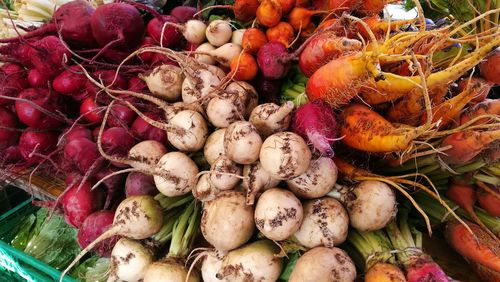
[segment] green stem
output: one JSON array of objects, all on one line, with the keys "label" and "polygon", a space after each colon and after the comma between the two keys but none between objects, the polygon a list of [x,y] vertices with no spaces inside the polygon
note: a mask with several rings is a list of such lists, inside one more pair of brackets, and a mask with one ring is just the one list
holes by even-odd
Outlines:
[{"label": "green stem", "polygon": [[160,194],[156,195],[155,198],[160,204],[164,211],[170,210],[188,203],[193,200],[193,196],[190,194],[180,196],[176,197],[168,197],[160,193]]},{"label": "green stem", "polygon": [[472,177],[476,180],[490,184],[495,186],[499,186],[500,184],[500,180],[498,177],[485,175],[486,174],[476,174]]},{"label": "green stem", "polygon": [[185,209],[175,222],[174,227],[172,232],[172,236],[171,243],[168,255],[169,257],[184,258],[189,254],[189,248],[193,242],[197,233],[197,227],[199,224],[200,217],[199,215],[200,211],[194,199]]},{"label": "green stem", "polygon": [[455,168],[454,167],[455,172],[462,174],[465,173],[477,170],[486,165],[486,164],[484,161],[480,160],[478,161]]}]

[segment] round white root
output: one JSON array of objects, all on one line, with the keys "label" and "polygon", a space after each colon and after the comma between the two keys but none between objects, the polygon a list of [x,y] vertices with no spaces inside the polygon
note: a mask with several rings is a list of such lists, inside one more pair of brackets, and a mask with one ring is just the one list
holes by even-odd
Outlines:
[{"label": "round white root", "polygon": [[253,110],[258,104],[258,96],[257,92],[253,86],[247,82],[241,81],[236,81],[232,82],[226,87],[225,92],[232,94],[236,94],[240,97],[240,101],[242,101],[244,105],[244,118],[248,118]]},{"label": "round white root", "polygon": [[295,178],[288,180],[287,181],[288,188],[296,195],[301,198],[312,199],[323,197],[334,188],[337,180],[338,170],[332,159],[324,157],[322,157],[316,160],[311,160],[310,165],[307,171]]},{"label": "round white root", "polygon": [[338,282],[353,282],[356,278],[356,269],[354,264],[350,257],[341,249],[337,248],[316,247],[308,251],[300,257],[295,266],[288,281],[291,282],[302,282],[306,281],[323,282],[329,282],[333,281]]},{"label": "round white root", "polygon": [[196,103],[175,102],[175,103],[169,105],[165,110],[165,117],[167,122],[170,122],[175,115],[180,112],[186,110],[190,110],[195,111],[203,115],[204,111],[200,104]]},{"label": "round white root", "polygon": [[198,101],[206,96],[210,93],[214,92],[216,87],[221,83],[221,79],[219,78],[217,74],[207,69],[199,69],[195,71],[194,77],[187,76],[184,80],[182,84],[182,100],[186,103],[193,103]]},{"label": "round white root", "polygon": [[250,281],[269,282],[277,281],[282,270],[282,259],[277,256],[280,251],[276,244],[268,240],[261,240],[252,243],[233,251],[229,252],[223,260],[222,266],[216,277],[220,279],[225,279],[232,282],[246,282]]},{"label": "round white root", "polygon": [[[211,167],[210,177],[210,181],[214,187],[218,190],[228,190],[232,189],[237,185],[240,180],[241,179],[232,175],[241,176],[242,172],[241,166],[237,164],[224,155],[222,155],[215,161]],[[223,172],[221,174],[216,172]]]},{"label": "round white root", "polygon": [[255,201],[257,194],[266,190],[270,188],[276,187],[280,182],[280,180],[274,178],[268,173],[263,169],[259,161],[249,165],[245,165],[243,169],[243,175],[244,179],[243,182],[243,187],[247,194],[247,205],[253,205]]},{"label": "round white root", "polygon": [[206,37],[209,43],[216,47],[220,47],[224,44],[229,42],[233,34],[231,26],[228,21],[222,20],[213,20],[208,26],[206,30]]},{"label": "round white root", "polygon": [[200,280],[199,275],[196,269],[193,269],[190,274],[189,279],[187,276],[189,271],[184,265],[183,261],[178,261],[172,258],[166,258],[166,259],[152,263],[147,269],[145,275],[144,282],[199,282]]},{"label": "round white root", "polygon": [[170,120],[169,125],[174,127],[168,132],[167,137],[168,141],[176,148],[181,151],[188,152],[195,152],[199,150],[203,147],[208,136],[208,128],[204,118],[200,113],[192,110],[185,110],[178,113]]},{"label": "round white root", "polygon": [[211,165],[213,164],[218,157],[225,154],[224,145],[224,135],[227,129],[223,128],[215,131],[211,134],[209,136],[206,141],[204,148],[204,155],[207,162]]},{"label": "round white root", "polygon": [[349,191],[348,194],[343,195],[342,199],[348,211],[350,220],[351,226],[361,231],[371,231],[378,230],[385,227],[397,214],[397,205],[395,193],[387,184],[379,181],[362,181]]},{"label": "round white root", "polygon": [[221,269],[223,260],[218,258],[213,252],[209,252],[202,264],[201,269],[202,278],[204,282],[229,282],[228,280],[224,279],[218,279],[216,276],[220,269]]},{"label": "round white root", "polygon": [[[195,54],[195,58],[198,62],[210,65],[214,65],[216,63],[215,59],[212,58],[212,56],[203,54]],[[210,44],[211,43],[206,42],[206,43],[201,44],[195,51],[202,53],[209,53],[216,49],[215,47]]]},{"label": "round white root", "polygon": [[139,75],[140,78],[145,81],[150,91],[153,95],[165,100],[171,102],[179,101],[181,97],[182,83],[184,79],[184,75],[182,69],[177,66],[165,64],[154,68],[151,72],[146,75]]},{"label": "round white root", "polygon": [[295,234],[296,240],[302,245],[308,248],[312,248],[321,246],[330,247],[336,246],[344,242],[347,238],[349,225],[349,218],[347,212],[341,203],[335,199],[328,197],[304,202],[304,218],[301,226]]},{"label": "round white root", "polygon": [[292,236],[300,228],[303,218],[303,210],[301,202],[290,191],[278,188],[271,188],[263,193],[258,200],[255,209],[255,226],[261,231],[263,235],[272,240],[277,241],[285,240]]},{"label": "round white root", "polygon": [[110,276],[115,277],[122,281],[127,281],[136,282],[141,281],[144,277],[147,269],[154,259],[152,252],[138,241],[126,238],[122,238],[114,245],[111,255],[111,261]]},{"label": "round white root", "polygon": [[229,251],[239,247],[248,241],[252,237],[255,226],[253,219],[254,215],[253,207],[245,204],[245,196],[242,192],[238,192],[229,190],[221,192],[216,199],[204,203],[202,219],[201,220],[201,230],[204,237],[210,244],[220,251]]},{"label": "round white root", "polygon": [[198,181],[195,187],[193,188],[192,193],[194,197],[198,200],[202,202],[210,201],[214,199],[215,199],[219,192],[219,190],[215,188],[212,184],[210,180],[210,175],[208,174],[203,174],[198,180]]},{"label": "round white root", "polygon": [[214,58],[217,62],[226,67],[229,67],[232,59],[240,54],[243,48],[239,45],[231,43],[227,43],[225,44],[210,52],[209,52]]},{"label": "round white root", "polygon": [[221,128],[226,128],[232,123],[236,121],[244,120],[244,112],[245,110],[244,105],[239,96],[224,92],[216,96],[211,99],[208,103],[206,109],[206,113],[209,121],[214,127]]},{"label": "round white root", "polygon": [[168,197],[174,197],[190,193],[196,184],[196,177],[199,172],[198,168],[193,160],[183,153],[179,152],[171,152],[164,155],[159,161],[157,166],[163,171],[163,176],[155,175],[154,177],[155,185],[160,192]]},{"label": "round white root", "polygon": [[139,143],[135,145],[129,150],[128,159],[132,160],[131,165],[134,168],[149,171],[152,167],[156,167],[156,165],[161,157],[167,153],[167,150],[163,144],[157,141],[153,140],[147,140]]},{"label": "round white root", "polygon": [[225,154],[233,161],[240,164],[251,164],[259,159],[259,154],[262,144],[262,140],[254,125],[246,121],[239,121],[231,124],[227,129],[224,136],[224,142]]},{"label": "round white root", "polygon": [[296,177],[307,171],[311,161],[311,152],[306,143],[300,136],[292,132],[280,132],[272,135],[267,138],[262,145],[259,158],[263,168],[272,176],[277,179],[288,180]]},{"label": "round white root", "polygon": [[192,43],[199,44],[205,42],[206,38],[206,36],[205,31],[207,27],[203,21],[193,19],[186,22],[183,34],[187,41]]},{"label": "round white root", "polygon": [[242,43],[243,35],[246,30],[247,29],[239,29],[234,31],[233,31],[231,39],[231,43],[238,44],[236,45],[242,46]]},{"label": "round white root", "polygon": [[272,103],[267,103],[259,105],[254,108],[250,115],[249,120],[252,124],[254,124],[259,132],[263,138],[265,138],[275,133],[284,131],[288,129],[290,125],[291,119],[291,114],[294,108],[292,101],[288,101],[280,107],[279,105]]}]

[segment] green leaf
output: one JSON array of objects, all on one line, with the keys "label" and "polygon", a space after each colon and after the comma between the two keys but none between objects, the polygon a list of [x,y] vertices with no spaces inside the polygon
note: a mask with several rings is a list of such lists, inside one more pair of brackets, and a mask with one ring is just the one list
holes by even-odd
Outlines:
[{"label": "green leaf", "polygon": [[299,252],[296,252],[288,254],[288,258],[286,261],[285,267],[284,268],[279,278],[280,281],[288,281],[291,274],[300,256]]}]

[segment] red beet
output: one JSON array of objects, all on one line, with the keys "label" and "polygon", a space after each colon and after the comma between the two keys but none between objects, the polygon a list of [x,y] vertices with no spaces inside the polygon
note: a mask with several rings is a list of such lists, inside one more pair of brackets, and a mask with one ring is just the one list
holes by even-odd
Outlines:
[{"label": "red beet", "polygon": [[42,88],[46,88],[49,85],[50,79],[45,75],[38,70],[37,69],[33,69],[28,72],[28,75],[27,80],[31,87],[38,88],[38,87]]},{"label": "red beet", "polygon": [[[163,144],[167,144],[167,133],[163,130],[153,126],[148,123],[140,117],[138,117],[131,126],[130,130],[133,136],[139,140],[155,140]],[[156,121],[160,120],[159,115],[151,112],[145,112],[144,115]]]},{"label": "red beet", "polygon": [[132,109],[127,106],[123,104],[115,104],[110,111],[110,115],[108,121],[108,125],[111,127],[126,127],[130,126],[134,122],[137,117],[137,115]]},{"label": "red beet", "polygon": [[109,3],[98,7],[92,15],[91,20],[92,33],[97,42],[103,49],[110,48],[114,50],[131,50],[139,46],[144,35],[145,27],[143,20],[140,13],[134,6],[124,3]]},{"label": "red beet", "polygon": [[[108,209],[111,205],[114,199],[119,198],[123,195],[125,179],[126,174],[117,174],[105,179],[102,183],[103,188],[106,192],[106,198],[104,206],[104,209]],[[119,169],[113,166],[110,166],[98,171],[95,176],[97,181],[99,181],[111,174],[116,173]]]},{"label": "red beet", "polygon": [[486,212],[492,216],[499,217],[500,217],[500,201],[498,198],[498,196],[500,192],[494,187],[490,186],[492,190],[496,192],[497,193],[497,197],[487,192],[482,189],[477,189],[476,192],[477,199],[479,204]]},{"label": "red beet", "polygon": [[[93,241],[99,236],[107,230],[112,225],[114,217],[114,212],[112,211],[101,210],[93,213],[88,216],[83,222],[78,231],[77,237],[79,245],[82,249],[89,245]],[[91,250],[101,257],[109,257],[113,248],[115,244],[118,240],[120,236],[114,236],[99,243]]]},{"label": "red beet", "polygon": [[128,90],[141,93],[145,90],[147,90],[147,85],[143,80],[136,76],[136,77],[131,78],[128,83]]},{"label": "red beet", "polygon": [[85,174],[97,160],[101,157],[98,151],[96,143],[89,139],[85,138],[75,138],[67,143],[64,147],[64,160],[68,163],[68,167],[72,167],[78,170],[81,174]]},{"label": "red beet", "polygon": [[[60,126],[61,122],[57,119],[44,113],[36,108],[33,104],[23,101],[15,101],[15,107],[18,118],[21,122],[31,127],[39,129],[54,129]],[[31,88],[23,90],[19,95],[19,98],[29,101],[52,113],[62,108],[61,102],[57,94],[46,89],[42,88]]]},{"label": "red beet", "polygon": [[84,99],[80,107],[80,115],[82,115],[84,120],[88,121],[89,122],[99,124],[102,122],[104,115],[103,110],[99,109],[95,102],[95,99],[91,97],[87,97],[89,98]]},{"label": "red beet", "polygon": [[139,172],[132,172],[126,177],[125,189],[125,193],[127,197],[137,195],[149,195],[154,196],[159,193],[154,182],[153,176],[144,174]]},{"label": "red beet", "polygon": [[0,107],[0,150],[3,150],[11,146],[16,144],[19,139],[19,132],[14,130],[9,129],[16,129],[18,122],[16,116],[6,108]]},{"label": "red beet", "polygon": [[43,38],[34,42],[33,45],[36,48],[31,48],[29,52],[29,56],[34,67],[41,73],[49,77],[53,77],[60,73],[63,69],[63,61],[71,61],[71,54],[66,48],[57,36],[47,36]]},{"label": "red beet", "polygon": [[290,56],[287,50],[286,46],[279,42],[273,41],[265,44],[260,48],[257,54],[257,60],[258,64],[263,76],[269,79],[279,79],[285,77],[290,67]]},{"label": "red beet", "polygon": [[191,19],[193,19],[193,16],[197,13],[197,9],[193,7],[187,6],[177,6],[171,10],[170,15],[176,18],[179,22],[180,23],[184,23]]},{"label": "red beet", "polygon": [[105,130],[102,135],[102,146],[105,151],[106,152],[111,155],[127,156],[130,149],[135,145],[135,141],[132,135],[125,129],[121,127],[112,127]]},{"label": "red beet", "polygon": [[491,82],[496,84],[500,84],[500,48],[498,48],[490,54],[484,61],[479,64],[479,67],[481,74],[482,77]]},{"label": "red beet", "polygon": [[52,83],[52,88],[59,93],[66,95],[70,95],[74,93],[78,93],[84,90],[87,79],[81,72],[80,67],[76,66],[71,66],[70,68],[65,70],[55,77]]},{"label": "red beet", "polygon": [[56,148],[57,140],[57,133],[53,132],[35,132],[30,130],[33,130],[29,128],[21,134],[19,142],[19,149],[21,154],[24,159],[30,162],[38,162],[44,159],[39,156],[31,155],[34,153],[45,155],[49,154]]},{"label": "red beet", "polygon": [[337,124],[334,112],[328,104],[320,101],[316,101],[314,102],[309,102],[298,108],[293,117],[292,126],[292,130],[301,136],[323,155],[331,158],[335,153],[331,147],[337,136]]},{"label": "red beet", "polygon": [[91,190],[92,186],[90,182],[85,181],[78,190],[79,183],[76,184],[68,188],[63,197],[62,201],[62,205],[64,212],[64,217],[67,223],[79,228],[87,217],[94,212],[102,208],[103,198],[103,192],[99,189]]},{"label": "red beet", "polygon": [[171,25],[165,25],[166,22],[174,23],[178,23],[178,21],[175,17],[171,16],[163,16],[160,18],[154,18],[148,23],[147,27],[147,31],[148,35],[152,38],[159,44],[161,43],[163,47],[168,47],[180,45],[179,44],[182,38],[182,34],[178,31],[175,26]]},{"label": "red beet", "polygon": [[[112,70],[105,71],[95,71],[92,75],[95,79],[104,85],[113,89],[127,89],[128,85],[128,81],[124,76],[120,74],[116,75],[116,71]],[[88,79],[86,82],[86,89],[89,96],[95,96],[100,89],[96,86]]]},{"label": "red beet", "polygon": [[14,97],[18,95],[23,89],[28,87],[28,83],[26,79],[26,72],[23,68],[18,65],[14,64],[4,64],[0,69],[0,101],[0,105],[9,105],[14,103],[14,101],[9,99],[5,99],[1,97],[2,96],[10,97]]}]

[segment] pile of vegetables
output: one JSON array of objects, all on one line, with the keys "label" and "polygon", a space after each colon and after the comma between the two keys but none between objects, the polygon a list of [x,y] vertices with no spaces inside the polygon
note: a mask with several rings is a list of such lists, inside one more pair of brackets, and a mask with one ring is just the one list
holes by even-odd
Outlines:
[{"label": "pile of vegetables", "polygon": [[[447,275],[422,249],[422,232],[444,232],[448,241],[486,281],[500,278],[498,200],[500,115],[495,88],[499,81],[500,34],[497,27],[500,10],[491,7],[463,20],[451,12],[438,23],[424,17],[422,4],[415,2],[418,18],[399,21],[380,17],[386,1],[316,1],[258,0],[212,1],[204,6],[174,5],[157,2],[125,1],[98,3],[76,0],[53,4],[56,8],[40,27],[25,29],[23,33],[0,41],[0,166],[12,175],[44,173],[65,179],[67,188],[54,202],[42,203],[76,229],[81,252],[64,265],[61,280],[67,273],[86,281],[329,281],[352,281],[361,276],[367,281],[450,281]],[[23,14],[13,4],[7,18]],[[447,223],[441,230],[436,221]]]}]

